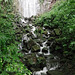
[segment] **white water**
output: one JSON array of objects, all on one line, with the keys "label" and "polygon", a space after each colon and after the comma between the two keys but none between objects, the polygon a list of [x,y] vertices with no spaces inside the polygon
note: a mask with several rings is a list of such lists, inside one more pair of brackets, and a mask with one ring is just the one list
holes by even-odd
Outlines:
[{"label": "white water", "polygon": [[41,75],[41,73],[47,74],[45,73],[48,71],[46,67],[44,67],[43,70],[39,71],[33,73],[33,75]]},{"label": "white water", "polygon": [[[53,43],[53,41],[50,45],[50,46],[47,45],[48,39],[45,38],[46,40],[42,42],[42,46],[40,46],[40,52],[38,53],[36,53],[36,57],[39,57],[39,54],[44,54],[44,56],[48,56],[46,59],[46,66],[42,68],[44,69],[39,71],[35,71],[34,70],[33,75],[42,75],[42,73],[46,75],[47,75],[47,71],[52,70],[54,70],[58,68],[59,66],[59,64],[57,60],[56,62],[57,58],[58,57],[54,57],[54,59],[50,59],[49,57],[50,53],[50,48],[48,47],[51,47]],[[30,31],[34,37],[38,39],[37,36],[38,35],[34,33],[37,28],[38,30],[38,27],[32,25],[31,21],[30,24],[28,22],[29,21],[21,20],[24,24],[25,22],[25,25],[28,25],[29,24],[29,27],[30,29],[31,27]],[[26,42],[27,42],[32,38],[27,36],[29,33],[26,34],[23,34],[22,41],[22,43],[24,39]],[[48,52],[47,53],[43,52],[43,48],[47,48],[48,50]],[[28,53],[24,53],[27,54],[31,54],[32,53],[30,49]],[[22,51],[22,44],[19,45],[19,46]],[[47,30],[47,34],[50,34],[49,30],[48,32]],[[49,35],[46,37],[51,37]],[[46,29],[44,28],[43,28],[44,30]],[[38,42],[37,44],[39,45]],[[55,60],[55,61],[54,62],[54,60]],[[28,24],[27,24],[27,23],[28,23]]]},{"label": "white water", "polygon": [[15,8],[14,9],[17,13],[18,11],[21,16],[29,18],[29,17],[38,15],[43,13],[47,11],[49,11],[49,10],[52,0],[44,0],[42,4],[41,5],[40,0],[14,0],[14,4]]},{"label": "white water", "polygon": [[27,17],[31,17],[33,15],[34,17],[37,13],[38,9],[36,8],[39,8],[38,1],[39,0],[18,0],[19,6],[19,11],[22,16]]},{"label": "white water", "polygon": [[[32,16],[36,16],[38,14],[38,11],[40,8],[39,2],[38,2],[39,0],[17,0],[19,4],[18,8],[19,8],[19,12],[23,16],[28,18]],[[55,70],[56,68],[58,68],[59,65],[58,63],[51,63],[49,61],[48,62],[46,62],[46,67],[43,68],[43,70],[40,70],[40,71],[36,71],[33,73],[33,75],[41,75],[41,73],[44,73],[45,75],[48,70]],[[44,55],[50,55],[50,50],[49,50],[49,46],[47,46],[47,44],[46,44],[48,40],[45,41],[45,42],[42,43],[42,46],[40,46],[40,51],[39,54],[43,54],[42,50],[45,47],[48,48],[48,53],[44,53]],[[32,35],[34,35],[34,37],[37,37],[37,35],[34,32],[37,28],[31,24],[28,25],[31,27],[31,33],[32,33]],[[27,36],[27,34],[25,34],[23,35],[22,42],[23,42],[23,40],[29,41],[31,39]],[[26,21],[24,19],[21,19],[22,22],[25,23],[25,26],[28,21]],[[30,49],[28,53],[25,53],[25,54],[29,54],[32,53]],[[22,51],[22,45],[21,44],[19,46]],[[36,57],[39,57],[38,54],[36,54]],[[53,42],[51,43],[50,47],[52,46]],[[46,33],[51,34],[49,32]],[[43,29],[45,29],[44,27]],[[37,8],[39,8],[37,9]],[[45,0],[46,1],[46,0]],[[46,3],[46,2],[45,2]],[[45,6],[45,5],[44,5]],[[42,9],[41,9],[42,10]],[[43,11],[42,12],[43,12]],[[49,37],[49,36],[48,36]]]}]

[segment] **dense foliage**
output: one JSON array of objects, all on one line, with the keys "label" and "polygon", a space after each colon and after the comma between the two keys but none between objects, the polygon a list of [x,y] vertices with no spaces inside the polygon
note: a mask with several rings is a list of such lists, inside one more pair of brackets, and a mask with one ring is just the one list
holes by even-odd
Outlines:
[{"label": "dense foliage", "polygon": [[[59,54],[60,50],[59,52],[59,47],[61,51],[63,56],[64,56],[70,59],[70,61],[71,59],[73,63],[75,66],[74,62],[75,64],[75,53],[74,55],[75,49],[75,0],[59,0],[61,1],[57,1],[56,3],[51,10],[51,11],[40,16],[35,22],[35,24],[37,24],[41,26],[48,27],[51,29],[59,29],[61,31],[61,35],[58,36],[58,40],[59,44],[55,44],[58,45],[58,46],[56,49],[55,46],[53,50],[58,52]],[[60,48],[59,46],[60,45]]]},{"label": "dense foliage", "polygon": [[11,3],[12,5],[12,0],[0,0],[0,75],[31,75],[31,73],[25,66],[22,62],[21,63],[20,57],[24,56],[20,53],[19,52],[18,45],[19,43],[15,41],[16,36],[15,35],[14,25],[15,27],[14,23],[15,21],[14,14],[12,12],[12,8]]}]

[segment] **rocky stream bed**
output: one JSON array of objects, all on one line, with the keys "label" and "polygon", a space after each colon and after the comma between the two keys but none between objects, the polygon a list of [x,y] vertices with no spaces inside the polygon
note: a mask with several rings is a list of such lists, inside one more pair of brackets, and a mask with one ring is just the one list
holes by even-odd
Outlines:
[{"label": "rocky stream bed", "polygon": [[[59,44],[58,49],[59,51],[60,49],[60,45],[58,41],[59,41],[58,37],[61,33],[60,29],[55,29],[55,27],[52,31],[52,29],[48,27],[44,27],[40,26],[42,27],[36,25],[36,27],[32,22],[36,19],[32,17],[33,18],[29,18],[21,19],[21,20],[18,24],[17,22],[16,33],[17,37],[16,40],[22,43],[19,44],[19,48],[24,55],[24,57],[20,59],[22,60],[22,61],[28,69],[32,71],[33,75],[67,75],[63,73],[65,72],[63,71],[62,70],[63,66],[62,68],[63,65],[61,66],[60,61],[60,58],[57,56],[52,54],[53,50],[52,51],[53,47],[57,47],[56,44]],[[61,69],[60,67],[62,67]]]}]

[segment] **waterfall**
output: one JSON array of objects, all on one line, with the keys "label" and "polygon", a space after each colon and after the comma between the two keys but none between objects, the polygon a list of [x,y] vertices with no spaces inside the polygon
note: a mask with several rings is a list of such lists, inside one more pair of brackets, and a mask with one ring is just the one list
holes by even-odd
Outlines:
[{"label": "waterfall", "polygon": [[[35,16],[42,13],[47,9],[49,8],[48,5],[51,6],[49,5],[50,3],[49,1],[48,4],[46,0],[44,0],[44,3],[42,4],[39,3],[39,0],[14,0],[17,2],[16,6],[18,10],[18,11],[21,15],[22,16],[26,18],[24,20],[24,18],[22,19],[21,17],[21,27],[23,27],[25,31],[23,34],[22,39],[22,41],[20,45],[19,43],[19,48],[23,53],[25,56],[26,57],[22,59],[24,59],[23,61],[25,64],[26,65],[30,67],[30,71],[31,70],[33,71],[33,75],[43,75],[41,74],[47,75],[47,73],[48,71],[57,69],[59,67],[59,63],[58,59],[59,61],[58,57],[56,57],[50,53],[50,47],[52,46],[53,42],[54,41],[50,42],[48,38],[50,38],[51,35],[49,34],[51,34],[49,30],[47,28],[38,26],[39,25],[34,26],[36,25],[33,25],[32,20],[36,19],[35,18],[30,16]],[[43,31],[43,33],[40,32]],[[34,65],[35,67],[32,66]],[[28,65],[27,63],[28,61]]]},{"label": "waterfall", "polygon": [[39,15],[37,14],[41,14],[49,10],[49,9],[51,5],[51,1],[53,0],[44,0],[43,3],[40,3],[40,0],[14,0],[14,6],[17,6],[13,9],[16,10],[17,13],[18,11],[21,16],[29,18],[29,17]]},{"label": "waterfall", "polygon": [[39,0],[18,0],[19,6],[18,8],[20,9],[18,9],[21,15],[25,17],[29,17],[37,15],[38,9],[36,8],[39,8],[38,1]]}]

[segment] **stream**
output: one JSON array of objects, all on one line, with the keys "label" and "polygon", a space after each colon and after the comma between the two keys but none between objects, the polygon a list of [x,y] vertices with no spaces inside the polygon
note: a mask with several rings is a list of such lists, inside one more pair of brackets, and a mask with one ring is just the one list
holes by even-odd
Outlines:
[{"label": "stream", "polygon": [[19,12],[20,15],[24,17],[25,18],[21,18],[20,24],[21,25],[17,27],[21,27],[21,31],[17,33],[21,33],[22,34],[21,32],[24,31],[22,36],[21,35],[22,39],[22,40],[20,44],[19,43],[19,48],[24,55],[24,58],[23,56],[22,61],[28,69],[32,71],[33,75],[50,75],[49,71],[55,70],[60,67],[60,63],[59,62],[60,58],[50,53],[50,47],[53,45],[54,41],[52,39],[50,29],[43,27],[37,26],[37,25],[35,26],[32,22],[36,19],[32,16],[38,16],[38,15],[43,13],[49,10],[50,6],[52,2],[52,0],[45,0],[42,2],[39,0],[13,0],[15,1],[14,4],[16,6],[17,12]]},{"label": "stream", "polygon": [[[32,24],[31,20],[30,20],[27,18],[26,20],[22,19],[21,20],[22,25],[23,25],[26,32],[26,33],[23,34],[22,41],[20,45],[19,46],[20,51],[21,50],[25,57],[24,56],[23,61],[29,70],[30,69],[33,73],[33,75],[48,75],[47,72],[53,70],[55,70],[60,67],[60,66],[59,62],[60,58],[51,54],[50,51],[50,47],[52,46],[53,42],[54,41],[50,42],[49,38],[50,40],[50,33],[48,29],[43,27],[36,26]],[[30,19],[32,19],[31,17]]]}]

